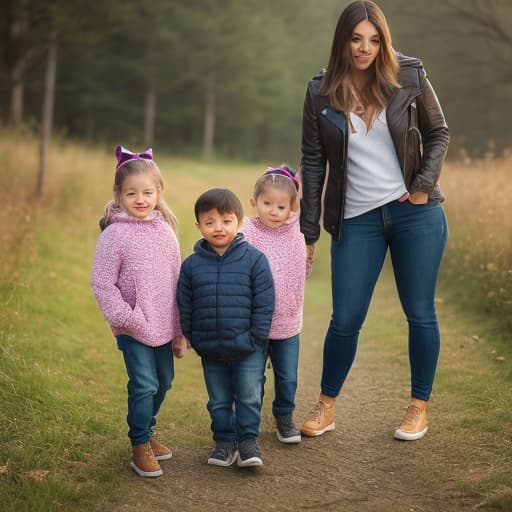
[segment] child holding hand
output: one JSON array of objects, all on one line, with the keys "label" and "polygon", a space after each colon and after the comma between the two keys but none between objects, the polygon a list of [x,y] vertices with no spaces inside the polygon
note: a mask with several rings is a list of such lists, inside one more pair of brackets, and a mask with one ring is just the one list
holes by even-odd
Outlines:
[{"label": "child holding hand", "polygon": [[275,284],[276,302],[269,337],[268,355],[273,368],[275,385],[275,397],[272,404],[272,411],[276,421],[276,437],[283,443],[298,443],[302,440],[300,431],[293,422],[297,384],[300,332],[302,327],[305,281],[311,270],[311,263],[307,261],[306,248],[304,237],[300,231],[297,213],[299,182],[291,168],[283,166],[278,168],[269,168],[256,182],[251,203],[256,210],[257,217],[246,220],[242,230],[248,242],[265,254],[269,262]]},{"label": "child holding hand", "polygon": [[139,154],[118,146],[116,150],[117,161],[113,190],[115,199],[108,203],[100,223],[102,231],[97,244],[92,274],[92,289],[101,311],[109,325],[123,354],[128,376],[128,411],[127,420],[132,448],[131,466],[138,475],[146,477],[160,476],[162,471],[158,461],[172,458],[172,452],[153,434],[157,414],[174,378],[173,352],[176,357],[183,357],[188,341],[183,337],[179,321],[176,292],[181,263],[180,252],[176,233],[176,218],[162,198],[164,184],[158,167],[154,161],[151,149]]}]

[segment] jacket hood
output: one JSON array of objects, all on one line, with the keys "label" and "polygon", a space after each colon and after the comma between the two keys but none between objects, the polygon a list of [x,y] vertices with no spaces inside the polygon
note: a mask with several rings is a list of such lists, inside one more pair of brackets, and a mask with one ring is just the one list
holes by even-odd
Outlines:
[{"label": "jacket hood", "polygon": [[238,233],[226,251],[222,256],[219,256],[208,242],[203,238],[197,241],[194,246],[194,252],[199,255],[209,258],[217,258],[230,259],[234,260],[239,258],[243,256],[239,252],[243,245],[248,245],[242,233]]}]

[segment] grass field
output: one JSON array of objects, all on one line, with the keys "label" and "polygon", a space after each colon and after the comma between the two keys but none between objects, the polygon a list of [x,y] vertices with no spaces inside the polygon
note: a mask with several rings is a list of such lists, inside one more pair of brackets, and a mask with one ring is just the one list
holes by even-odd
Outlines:
[{"label": "grass field", "polygon": [[[91,295],[89,280],[94,247],[99,232],[97,222],[112,187],[113,157],[104,150],[84,147],[63,141],[51,150],[45,199],[36,204],[29,195],[35,179],[37,144],[0,134],[0,152],[7,157],[0,179],[3,189],[13,190],[1,213],[3,254],[0,281],[1,302],[0,337],[0,507],[5,511],[104,510],[117,495],[128,452],[125,421],[126,379],[122,359]],[[512,484],[510,474],[512,450],[512,419],[508,403],[512,389],[512,347],[503,325],[509,325],[511,257],[510,236],[500,245],[497,234],[510,228],[510,219],[498,213],[510,203],[511,181],[500,181],[500,190],[484,189],[493,199],[492,233],[492,249],[488,230],[482,231],[482,223],[473,219],[473,206],[489,204],[478,195],[482,190],[484,172],[504,178],[508,162],[490,168],[447,166],[443,186],[450,200],[446,205],[451,227],[450,246],[439,301],[443,308],[446,343],[436,382],[438,415],[443,417],[448,429],[442,434],[459,441],[453,443],[453,451],[477,445],[468,457],[468,467],[479,469],[456,479],[461,491],[481,496],[482,503],[504,510],[512,510]],[[250,216],[249,198],[254,181],[267,164],[206,163],[160,155],[155,154],[165,176],[166,198],[180,220],[179,235],[183,256],[188,255],[199,234],[194,226],[192,207],[197,194],[212,186],[229,187],[239,194]],[[176,380],[169,399],[172,407],[165,407],[160,416],[170,442],[186,446],[210,444],[209,420],[204,406],[206,399],[198,358],[191,354],[176,363]],[[328,294],[327,242],[324,236],[308,292],[304,338],[319,328],[314,321]],[[378,349],[382,358],[397,350],[399,340],[390,334],[395,327],[387,318],[372,327],[391,341]],[[485,309],[457,299],[475,296],[477,303],[482,293],[486,296]],[[471,258],[478,262],[479,280],[472,278]],[[485,273],[504,277],[483,285]],[[464,200],[459,193],[459,183],[464,182]]]}]

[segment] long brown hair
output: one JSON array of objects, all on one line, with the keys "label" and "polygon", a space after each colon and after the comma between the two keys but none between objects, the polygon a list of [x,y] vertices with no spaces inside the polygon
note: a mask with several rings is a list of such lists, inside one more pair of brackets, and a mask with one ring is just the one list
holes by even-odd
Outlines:
[{"label": "long brown hair", "polygon": [[[338,20],[333,40],[329,62],[320,89],[320,94],[328,97],[331,105],[338,110],[342,111],[348,116],[354,109],[361,99],[368,105],[374,106],[374,111],[369,126],[373,123],[374,118],[385,108],[390,98],[400,86],[397,80],[399,65],[392,44],[390,31],[385,17],[381,9],[372,0],[357,0],[348,5],[341,14]],[[366,19],[375,26],[380,38],[380,50],[369,71],[372,75],[363,91],[358,91],[361,97],[359,101],[355,93],[355,89],[352,78],[352,71],[350,45],[353,32],[356,26]]]},{"label": "long brown hair", "polygon": [[145,173],[151,174],[154,179],[159,198],[155,207],[156,210],[160,211],[166,222],[170,224],[171,228],[176,232],[178,223],[176,217],[164,200],[162,194],[164,187],[164,183],[159,168],[153,160],[135,159],[125,163],[116,170],[113,188],[114,196],[114,200],[109,201],[105,207],[104,213],[99,222],[102,231],[111,223],[112,214],[121,209],[118,200],[125,179],[129,176]]}]

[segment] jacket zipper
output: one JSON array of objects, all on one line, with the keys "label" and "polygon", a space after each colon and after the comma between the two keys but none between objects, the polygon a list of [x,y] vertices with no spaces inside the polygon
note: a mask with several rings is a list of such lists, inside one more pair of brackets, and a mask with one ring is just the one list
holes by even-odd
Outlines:
[{"label": "jacket zipper", "polygon": [[216,311],[217,335],[217,339],[219,342],[219,346],[222,346],[223,344],[220,327],[221,319],[219,314],[220,310],[220,307],[218,307],[218,302],[219,296],[218,291],[221,260],[221,256],[217,255],[217,274],[216,278],[215,299]]},{"label": "jacket zipper", "polygon": [[347,161],[348,145],[348,139],[349,135],[348,124],[344,134],[342,131],[343,136],[344,158],[343,157],[342,169],[343,177],[342,196],[340,205],[339,218],[338,240],[341,240],[342,227],[344,211],[346,188],[347,169],[346,165]]},{"label": "jacket zipper", "polygon": [[[342,224],[343,218],[345,200],[346,184],[346,173],[347,175],[346,166],[347,159],[348,139],[349,127],[350,121],[344,113],[342,113],[345,120],[345,131],[336,123],[332,121],[329,117],[325,115],[324,110],[320,111],[330,123],[331,122],[340,132],[342,136],[342,146],[344,150],[343,161],[341,165],[342,179],[343,180],[342,195],[338,211],[339,227],[337,231],[337,240],[341,239]],[[333,232],[336,226],[332,226]],[[325,111],[327,108],[331,108],[326,106]]]},{"label": "jacket zipper", "polygon": [[[407,111],[408,115],[408,119],[407,128],[404,135],[403,161],[403,173],[404,179],[410,180],[410,177],[408,176],[407,155],[407,150],[408,136],[410,128],[411,122],[411,110],[412,101],[408,107]],[[408,189],[410,185],[406,183],[406,188]]]}]

